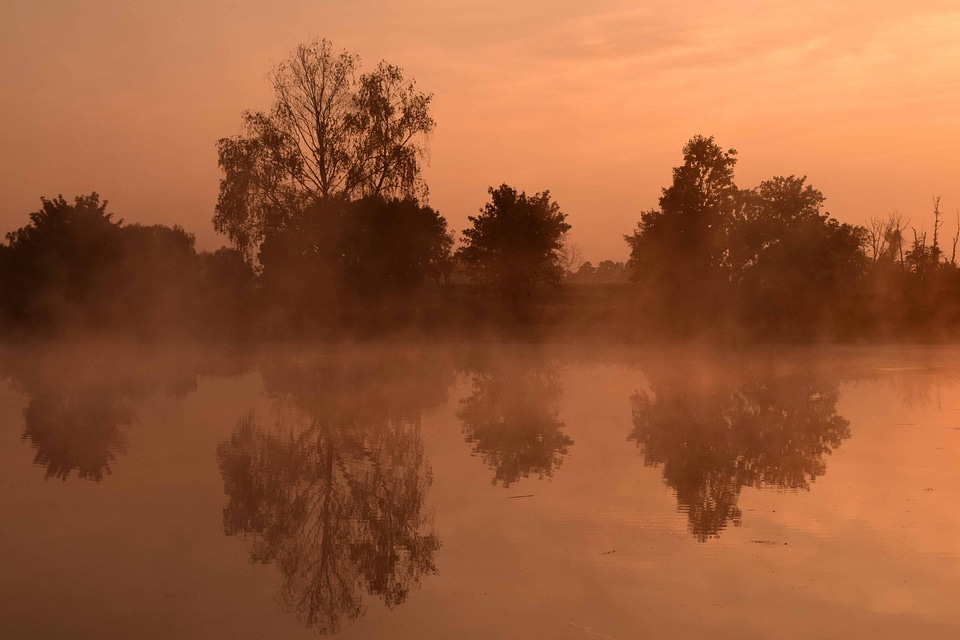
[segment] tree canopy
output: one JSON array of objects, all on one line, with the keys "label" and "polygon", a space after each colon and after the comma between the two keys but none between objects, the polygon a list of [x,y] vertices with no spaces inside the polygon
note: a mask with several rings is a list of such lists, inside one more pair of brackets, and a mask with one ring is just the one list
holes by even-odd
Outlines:
[{"label": "tree canopy", "polygon": [[90,316],[105,310],[93,308],[87,301],[101,299],[116,284],[110,280],[115,278],[121,252],[120,234],[121,222],[113,220],[113,214],[106,212],[108,201],[101,201],[97,192],[86,196],[77,196],[71,205],[61,195],[53,199],[41,198],[42,208],[29,214],[30,224],[6,235],[7,244],[0,247],[0,285],[6,314],[12,322],[43,326],[66,322],[83,325],[94,323],[99,319]]},{"label": "tree canopy", "polygon": [[842,224],[822,211],[823,193],[806,183],[806,177],[773,177],[741,195],[741,204],[731,230],[728,244],[732,274],[732,283],[739,298],[739,319],[750,327],[794,334],[802,328],[806,331],[832,323],[831,313],[852,295],[861,278],[865,265],[865,257],[862,251],[863,229],[847,224]]},{"label": "tree canopy", "polygon": [[673,183],[661,191],[660,208],[644,212],[633,234],[625,237],[631,251],[628,267],[632,272],[631,279],[646,284],[649,292],[663,307],[673,309],[677,318],[689,318],[691,305],[698,305],[717,294],[716,280],[721,277],[725,262],[724,239],[735,209],[737,191],[734,182],[735,150],[723,151],[711,137],[695,136],[683,147],[684,164],[673,169]]},{"label": "tree canopy", "polygon": [[344,50],[336,52],[331,42],[324,39],[297,46],[270,74],[275,99],[270,111],[244,111],[242,133],[217,141],[218,161],[223,173],[213,222],[217,231],[227,234],[240,250],[250,257],[268,231],[287,228],[295,217],[317,201],[339,198],[349,200],[370,196],[424,198],[428,192],[420,171],[426,152],[426,138],[436,125],[429,111],[432,96],[419,91],[413,81],[406,80],[400,68],[383,61],[370,72],[359,75],[360,58]]},{"label": "tree canopy", "polygon": [[0,319],[21,330],[52,333],[120,330],[153,335],[183,332],[204,332],[216,324],[220,335],[228,334],[244,323],[255,274],[234,249],[222,249],[214,253],[196,253],[194,236],[178,226],[124,224],[107,211],[107,202],[94,193],[76,197],[71,205],[62,196],[52,199],[41,198],[42,208],[30,214],[30,224],[8,234],[6,244],[0,244]]},{"label": "tree canopy", "polygon": [[499,188],[489,188],[491,198],[478,215],[468,217],[473,226],[463,231],[463,244],[457,254],[474,280],[498,289],[516,304],[522,296],[529,294],[531,287],[536,284],[558,284],[564,272],[563,253],[566,234],[571,228],[557,203],[551,200],[549,190],[529,196],[503,183]]},{"label": "tree canopy", "polygon": [[387,199],[377,196],[369,196],[353,201],[335,199],[316,202],[287,229],[268,232],[259,250],[263,289],[270,307],[289,328],[304,328],[335,319],[349,307],[362,307],[366,320],[375,321],[370,312],[375,305],[398,308],[415,303],[417,293],[430,283],[438,283],[449,267],[452,238],[448,233],[446,220],[435,210],[412,199]]},{"label": "tree canopy", "polygon": [[674,329],[689,330],[709,323],[719,328],[731,328],[721,318],[749,329],[776,333],[806,331],[835,322],[838,310],[863,275],[862,228],[840,223],[821,210],[825,197],[802,177],[775,177],[752,189],[740,190],[734,182],[735,150],[723,151],[711,137],[694,136],[684,148],[684,164],[673,171],[673,183],[662,191],[660,209],[644,212],[633,234],[624,238],[632,251],[628,265],[632,280],[641,283],[650,303]]}]

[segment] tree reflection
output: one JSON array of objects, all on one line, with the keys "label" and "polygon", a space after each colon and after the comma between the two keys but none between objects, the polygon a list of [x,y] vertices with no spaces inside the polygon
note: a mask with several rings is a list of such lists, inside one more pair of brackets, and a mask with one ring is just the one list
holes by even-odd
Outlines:
[{"label": "tree reflection", "polygon": [[275,363],[263,368],[266,386],[275,398],[275,421],[265,429],[252,414],[240,420],[230,439],[219,446],[217,455],[228,501],[223,514],[225,534],[246,536],[252,561],[276,564],[282,576],[279,598],[285,608],[296,613],[305,624],[324,633],[337,633],[343,624],[364,614],[363,593],[379,597],[388,608],[401,604],[423,576],[436,572],[433,556],[440,545],[424,502],[432,479],[422,441],[418,401],[438,395],[424,379],[412,375],[396,362],[344,363],[325,359],[313,365],[296,365],[285,368]]},{"label": "tree reflection", "polygon": [[45,478],[55,477],[64,480],[75,470],[80,478],[98,481],[111,472],[110,464],[124,448],[125,440],[120,428],[130,426],[134,420],[134,411],[125,401],[103,390],[88,393],[45,393],[32,397],[24,413],[25,426],[22,439],[29,440],[35,451],[33,462],[46,468]]},{"label": "tree reflection", "polygon": [[629,437],[642,449],[646,465],[663,466],[663,479],[675,491],[680,510],[688,514],[690,531],[701,541],[719,536],[729,521],[739,527],[742,515],[737,502],[743,487],[807,490],[812,482],[827,471],[825,457],[850,435],[849,422],[835,412],[839,394],[836,384],[826,383],[807,373],[793,373],[785,376],[769,375],[739,383],[726,381],[698,384],[690,374],[653,382],[654,394],[638,393],[632,397],[634,427]]},{"label": "tree reflection", "polygon": [[461,421],[467,443],[472,444],[473,455],[479,455],[494,472],[492,484],[502,483],[505,488],[523,477],[535,474],[541,478],[551,476],[555,468],[559,467],[573,442],[563,431],[565,424],[558,419],[557,403],[561,393],[561,387],[550,372],[527,368],[501,367],[494,372],[478,373],[473,376],[472,395],[462,400],[457,415]]},{"label": "tree reflection", "polygon": [[118,347],[85,346],[18,349],[5,350],[0,356],[0,378],[9,380],[12,387],[28,397],[21,440],[29,442],[34,451],[33,463],[45,468],[45,478],[57,478],[65,481],[74,471],[79,478],[99,482],[112,473],[112,466],[126,446],[125,430],[137,421],[136,403],[156,393],[181,397],[196,389],[198,375],[205,373],[237,373],[243,369],[242,361],[203,353],[132,352]]}]

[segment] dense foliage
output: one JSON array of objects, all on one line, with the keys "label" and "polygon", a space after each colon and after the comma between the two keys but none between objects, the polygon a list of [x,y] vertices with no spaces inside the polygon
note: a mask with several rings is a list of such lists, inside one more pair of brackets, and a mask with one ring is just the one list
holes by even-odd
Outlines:
[{"label": "dense foliage", "polygon": [[724,151],[710,138],[696,136],[684,147],[684,164],[673,171],[674,183],[663,190],[659,209],[643,213],[634,233],[625,238],[631,250],[629,265],[632,280],[637,281],[663,323],[680,332],[701,331],[707,326],[727,332],[736,327],[750,332],[784,337],[824,330],[835,332],[856,299],[864,273],[863,228],[840,223],[821,210],[825,197],[800,177],[775,177],[752,189],[740,190],[734,182],[735,150]]},{"label": "dense foliage", "polygon": [[62,197],[42,200],[42,208],[30,214],[31,223],[7,235],[6,245],[0,245],[0,312],[5,323],[14,327],[47,333],[69,334],[96,331],[125,331],[143,335],[169,334],[226,335],[242,330],[246,324],[254,275],[238,253],[229,249],[197,254],[193,237],[179,227],[124,225],[107,212],[107,203],[94,194],[77,197],[72,205]]},{"label": "dense foliage", "polygon": [[457,254],[471,277],[478,282],[496,289],[516,305],[538,284],[558,285],[564,272],[562,260],[565,236],[570,227],[556,202],[552,201],[548,191],[529,196],[503,183],[498,189],[489,188],[491,199],[477,216],[468,217],[473,226],[463,231],[463,244]]},{"label": "dense foliage", "polygon": [[451,239],[447,232],[447,221],[436,211],[409,198],[402,200],[369,196],[356,201],[337,199],[315,203],[290,228],[269,233],[261,246],[258,260],[262,266],[261,280],[267,308],[273,312],[281,330],[297,329],[334,322],[346,311],[357,308],[367,314],[380,312],[386,307],[400,311],[414,304],[426,287],[437,285],[449,270]]}]

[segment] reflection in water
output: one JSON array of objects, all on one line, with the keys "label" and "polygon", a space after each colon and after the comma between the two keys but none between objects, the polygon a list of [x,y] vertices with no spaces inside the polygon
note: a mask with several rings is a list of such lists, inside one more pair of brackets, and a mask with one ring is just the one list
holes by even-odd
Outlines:
[{"label": "reflection in water", "polygon": [[743,486],[759,488],[769,486],[784,489],[805,489],[827,470],[824,457],[850,435],[849,422],[835,413],[839,394],[836,384],[827,384],[808,374],[795,373],[787,376],[771,375],[741,383],[720,382],[697,384],[690,375],[671,376],[664,380],[651,379],[655,395],[640,392],[632,397],[634,427],[629,437],[641,447],[646,465],[663,466],[663,479],[675,492],[680,509],[688,514],[690,531],[701,541],[718,536],[730,521],[739,526],[742,514],[737,504]]},{"label": "reflection in water", "polygon": [[0,354],[0,377],[9,380],[12,387],[27,396],[28,404],[24,412],[24,426],[21,439],[28,442],[34,450],[34,463],[45,468],[45,477],[66,480],[75,470],[79,478],[100,481],[111,472],[111,466],[125,447],[124,430],[136,422],[135,403],[157,392],[181,397],[195,390],[198,375],[205,372],[236,373],[241,363],[236,359],[197,352],[172,355],[162,352],[142,352],[125,349],[118,345],[106,346],[91,345],[64,347],[53,346],[46,348],[9,349]]},{"label": "reflection in water", "polygon": [[558,420],[557,404],[561,393],[560,385],[549,372],[521,367],[502,367],[492,373],[474,374],[472,394],[463,400],[456,416],[461,420],[466,441],[473,446],[473,454],[479,455],[494,472],[492,484],[502,483],[504,487],[532,474],[548,478],[562,461],[574,441],[563,432],[565,424]]},{"label": "reflection in water", "polygon": [[265,387],[273,389],[278,417],[272,429],[264,429],[252,415],[240,420],[230,439],[219,446],[217,455],[228,501],[223,516],[225,534],[248,536],[252,561],[276,564],[282,575],[280,601],[307,625],[325,633],[336,633],[344,621],[352,621],[364,613],[363,593],[379,597],[389,608],[404,602],[410,590],[419,585],[421,577],[436,572],[433,557],[441,543],[432,529],[432,516],[423,505],[432,475],[424,453],[417,401],[436,393],[421,377],[411,385],[410,369],[376,363],[341,365],[325,361],[313,367],[264,368]]},{"label": "reflection in water", "polygon": [[134,420],[134,412],[126,402],[105,390],[97,390],[84,393],[61,393],[49,392],[32,396],[24,413],[25,426],[22,439],[29,440],[35,451],[34,464],[46,467],[45,478],[55,477],[65,480],[74,469],[80,478],[98,481],[111,472],[110,465],[117,453],[123,451],[125,441],[120,428],[130,426]]},{"label": "reflection in water", "polygon": [[[894,394],[900,400],[901,406],[913,410],[924,410],[934,408],[942,411],[944,398],[941,392],[942,385],[954,382],[960,373],[957,365],[938,367],[921,366],[904,370],[883,372],[879,375],[869,376],[865,379],[886,382]],[[951,398],[948,393],[947,399]]]}]

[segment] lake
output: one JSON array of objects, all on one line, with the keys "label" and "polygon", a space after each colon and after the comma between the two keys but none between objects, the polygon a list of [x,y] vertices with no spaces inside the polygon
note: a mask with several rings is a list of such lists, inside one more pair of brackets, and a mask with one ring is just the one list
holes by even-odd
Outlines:
[{"label": "lake", "polygon": [[194,346],[68,345],[2,350],[0,358],[0,638],[12,638],[384,638],[958,638],[960,622],[960,348],[949,346],[847,347],[764,347],[749,351],[607,345],[449,344],[396,343],[353,345],[281,344],[229,350]]}]

